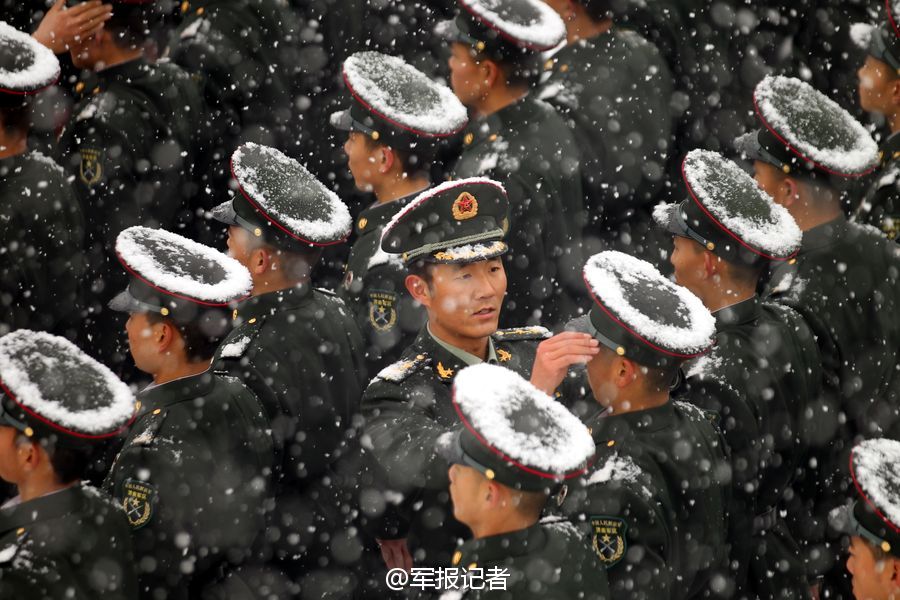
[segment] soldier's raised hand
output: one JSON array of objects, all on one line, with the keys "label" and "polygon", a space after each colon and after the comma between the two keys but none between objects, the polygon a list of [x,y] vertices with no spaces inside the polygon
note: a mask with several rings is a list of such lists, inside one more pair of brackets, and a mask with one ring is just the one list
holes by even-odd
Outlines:
[{"label": "soldier's raised hand", "polygon": [[112,5],[103,3],[99,0],[91,0],[73,7],[66,7],[66,0],[58,0],[47,12],[33,35],[36,40],[56,54],[67,52],[72,41],[82,39],[90,36],[101,30],[104,24],[112,15]]},{"label": "soldier's raised hand", "polygon": [[532,384],[546,393],[552,396],[565,377],[571,365],[588,363],[599,351],[599,342],[591,336],[585,333],[570,331],[557,334],[539,344],[537,350],[530,380]]}]

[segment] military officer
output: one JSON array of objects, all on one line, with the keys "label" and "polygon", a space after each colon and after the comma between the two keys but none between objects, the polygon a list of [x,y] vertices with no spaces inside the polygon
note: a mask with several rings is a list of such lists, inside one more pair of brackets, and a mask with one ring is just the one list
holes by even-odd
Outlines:
[{"label": "military officer", "polygon": [[85,211],[92,215],[87,227],[89,271],[86,286],[91,334],[82,341],[89,352],[102,355],[111,366],[124,360],[120,322],[105,312],[108,300],[126,284],[124,275],[116,266],[114,247],[116,235],[125,228],[139,223],[171,227],[188,222],[190,214],[189,202],[195,190],[191,182],[195,141],[206,129],[199,126],[204,110],[199,92],[186,73],[170,62],[151,63],[146,42],[158,18],[159,7],[155,1],[137,3],[121,0],[113,3],[113,14],[100,31],[71,43],[69,52],[76,67],[90,71],[91,75],[75,86],[80,97],[60,140],[61,164],[73,178],[75,189]]},{"label": "military officer", "polygon": [[399,255],[409,269],[405,284],[410,295],[426,308],[428,320],[415,342],[402,353],[400,360],[380,371],[365,391],[363,399],[363,439],[386,474],[387,487],[403,494],[401,531],[381,533],[382,550],[391,565],[410,566],[413,559],[420,564],[439,566],[447,564],[457,539],[468,537],[468,532],[453,516],[447,493],[447,463],[433,451],[436,437],[458,425],[458,418],[450,402],[452,379],[462,367],[483,362],[496,363],[526,376],[530,373],[537,342],[550,334],[544,327],[497,330],[507,281],[501,257],[506,250],[503,224],[509,206],[506,194],[500,183],[479,178],[444,183],[418,196],[395,216],[383,231],[382,250]]},{"label": "military officer", "polygon": [[838,187],[843,180],[851,180],[871,172],[878,164],[877,146],[861,124],[827,97],[797,79],[779,76],[763,79],[753,94],[762,128],[738,138],[738,147],[753,161],[756,181],[777,203],[786,207],[803,233],[795,263],[784,261],[774,268],[765,293],[801,312],[817,339],[825,376],[822,400],[812,407],[811,468],[806,470],[805,496],[814,504],[804,512],[808,518],[798,526],[807,540],[814,541],[808,551],[811,574],[818,575],[829,570],[836,578],[844,575],[833,561],[835,553],[827,547],[825,524],[828,512],[841,499],[848,484],[846,457],[855,438],[893,435],[898,426],[897,408],[900,378],[896,348],[900,347],[900,323],[895,314],[900,302],[900,249],[869,228],[848,222],[841,209]]},{"label": "military officer", "polygon": [[700,598],[727,580],[727,521],[730,499],[730,472],[726,447],[714,422],[715,416],[693,405],[669,397],[680,363],[708,352],[714,342],[715,320],[697,296],[665,278],[649,263],[619,252],[609,251],[594,255],[584,267],[584,278],[594,302],[587,314],[569,325],[576,330],[588,332],[601,344],[599,353],[587,353],[559,334],[542,343],[531,381],[543,391],[556,389],[566,369],[545,369],[546,349],[559,345],[569,348],[569,363],[586,362],[587,381],[600,410],[586,420],[599,452],[589,471],[560,498],[560,510],[591,537],[594,550],[607,570],[612,597],[645,598]]},{"label": "military officer", "polygon": [[[480,364],[464,368],[455,378],[452,404],[459,414],[463,425],[438,441],[438,451],[449,463],[450,492],[455,516],[471,530],[474,538],[459,546],[451,563],[473,577],[484,575],[488,582],[472,582],[462,597],[508,599],[567,598],[604,599],[610,598],[605,570],[579,532],[566,520],[538,522],[552,490],[561,483],[583,475],[595,449],[589,432],[576,416],[516,373],[496,365]],[[501,572],[502,582],[489,575]]]},{"label": "military officer", "polygon": [[881,599],[890,600],[900,597],[900,528],[897,524],[900,505],[900,475],[897,470],[897,458],[900,454],[900,441],[883,438],[862,441],[853,448],[850,459],[850,469],[855,485],[850,504],[840,508],[829,516],[830,524],[838,530],[850,536],[849,556],[846,561],[846,568],[852,577],[853,595],[857,600]]},{"label": "military officer", "polygon": [[859,68],[859,104],[865,111],[883,115],[890,132],[881,144],[879,167],[872,175],[872,180],[865,197],[856,209],[854,217],[855,222],[871,224],[882,230],[889,239],[898,240],[900,229],[900,188],[897,183],[900,172],[900,120],[900,97],[895,90],[900,90],[900,35],[897,28],[897,16],[890,9],[886,21],[879,25],[855,24],[852,30],[855,34],[854,38],[860,47],[867,52],[864,64]]},{"label": "military officer", "polygon": [[646,259],[655,264],[662,262],[662,236],[652,228],[650,212],[664,183],[674,126],[671,104],[673,87],[672,76],[658,49],[638,33],[621,27],[614,22],[606,0],[550,0],[550,4],[566,24],[567,42],[544,65],[546,73],[538,95],[557,109],[566,121],[579,148],[587,214],[584,235],[588,255],[603,249],[617,249]]},{"label": "military officer", "polygon": [[117,257],[130,276],[129,286],[112,300],[109,308],[130,314],[126,326],[131,354],[138,369],[153,376],[153,383],[139,394],[140,410],[103,487],[124,508],[131,526],[139,570],[140,598],[195,598],[214,587],[237,566],[248,561],[264,530],[265,517],[260,507],[266,495],[273,458],[268,422],[254,393],[233,378],[213,375],[209,364],[218,343],[231,326],[231,304],[249,295],[252,283],[248,271],[236,261],[215,250],[167,231],[136,226],[119,233],[116,244]]},{"label": "military officer", "polygon": [[268,536],[274,543],[273,553],[286,564],[295,579],[312,576],[311,569],[333,569],[339,582],[344,559],[328,537],[346,529],[350,514],[334,496],[340,492],[334,464],[346,453],[366,378],[363,340],[350,309],[331,292],[312,288],[311,275],[324,247],[342,243],[351,231],[351,216],[345,204],[299,163],[273,148],[248,143],[235,150],[230,164],[237,186],[232,199],[221,204],[213,213],[218,220],[228,225],[228,253],[249,269],[253,280],[252,297],[240,303],[234,315],[235,327],[219,347],[214,360],[215,370],[230,373],[247,382],[262,400],[275,438],[277,480],[275,511]]},{"label": "military officer", "polygon": [[63,171],[52,159],[28,148],[28,136],[31,126],[30,109],[34,95],[56,83],[61,69],[56,57],[26,34],[0,22],[0,199],[0,246],[5,252],[0,269],[0,334],[20,327],[43,330],[75,338],[80,304],[79,279],[83,273],[84,223],[81,208]]},{"label": "military officer", "polygon": [[577,310],[574,299],[584,291],[577,274],[581,264],[581,233],[584,212],[578,148],[563,119],[548,105],[529,92],[541,73],[541,54],[565,40],[565,27],[557,14],[540,0],[506,0],[498,11],[492,2],[478,0],[459,3],[456,19],[442,23],[439,30],[448,42],[452,52],[449,62],[453,91],[474,116],[464,133],[462,154],[451,170],[454,178],[484,176],[499,181],[506,187],[510,200],[507,242],[510,248],[504,259],[509,284],[501,325],[544,324],[550,326],[563,322]]},{"label": "military officer", "polygon": [[782,304],[760,300],[755,291],[766,265],[792,260],[800,248],[801,231],[785,208],[774,203],[740,167],[715,152],[694,150],[685,157],[682,170],[688,198],[680,203],[659,205],[655,212],[658,223],[675,238],[671,258],[677,282],[698,295],[717,320],[717,344],[709,354],[686,363],[688,396],[703,408],[720,412],[725,436],[731,450],[734,496],[737,505],[731,515],[733,558],[739,568],[736,582],[757,598],[806,597],[808,586],[800,551],[783,518],[795,476],[805,465],[808,411],[820,394],[823,375],[814,336],[800,314]]},{"label": "military officer", "polygon": [[464,127],[468,119],[465,109],[449,88],[433,81],[401,59],[376,52],[363,52],[352,55],[344,64],[343,73],[347,88],[353,99],[350,108],[332,115],[332,125],[348,133],[344,149],[347,155],[349,168],[358,189],[375,194],[376,202],[361,212],[356,221],[357,239],[350,252],[341,295],[353,307],[365,339],[370,372],[375,373],[398,358],[400,352],[412,342],[424,322],[424,310],[405,294],[404,281],[406,273],[401,261],[380,250],[381,232],[387,222],[416,195],[431,185],[430,168],[442,143]]},{"label": "military officer", "polygon": [[94,488],[81,482],[97,444],[120,434],[133,419],[135,401],[129,387],[104,366],[91,359],[69,341],[47,333],[21,329],[0,338],[0,477],[18,486],[19,495],[0,509],[0,598],[93,600],[101,597],[116,600],[133,600],[138,592],[132,545],[125,516],[120,508]]}]

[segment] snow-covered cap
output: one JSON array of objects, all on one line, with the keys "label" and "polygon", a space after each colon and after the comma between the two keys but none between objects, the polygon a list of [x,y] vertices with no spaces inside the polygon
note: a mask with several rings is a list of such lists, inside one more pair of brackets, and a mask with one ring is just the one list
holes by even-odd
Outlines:
[{"label": "snow-covered cap", "polygon": [[829,517],[830,524],[836,529],[845,533],[862,537],[865,541],[896,557],[900,557],[900,441],[884,439],[865,440],[856,445],[850,454],[850,471],[856,492],[856,497],[850,505],[835,510]]},{"label": "snow-covered cap", "polygon": [[444,183],[420,194],[393,217],[382,232],[381,249],[388,254],[399,254],[405,264],[421,259],[433,263],[453,264],[475,262],[500,256],[506,252],[508,246],[503,241],[508,225],[509,202],[504,187],[496,181],[485,178],[469,178]]},{"label": "snow-covered cap", "polygon": [[135,413],[135,399],[129,387],[112,373],[108,368],[87,355],[66,339],[43,332],[17,330],[0,338],[0,425],[11,426],[31,438],[39,439],[54,438],[59,445],[82,447],[116,435],[129,426]]},{"label": "snow-covered cap", "polygon": [[766,76],[754,89],[754,103],[757,116],[764,127],[760,130],[742,135],[735,142],[737,149],[751,159],[771,164],[787,173],[855,178],[866,175],[878,166],[879,160],[878,146],[862,124],[832,100],[808,84],[798,79],[784,76]]},{"label": "snow-covered cap", "polygon": [[561,43],[566,37],[565,25],[560,16],[548,5],[540,0],[458,0],[459,7],[455,19],[439,23],[434,32],[450,42],[464,43],[479,52],[500,58],[524,55],[535,55],[552,49]]},{"label": "snow-covered cap", "polygon": [[648,367],[661,368],[676,365],[686,360],[708,352],[714,344],[715,319],[699,298],[685,288],[674,283],[664,276],[650,263],[617,251],[605,251],[591,257],[584,266],[583,275],[588,291],[594,302],[588,314],[571,322],[567,328],[590,334],[602,344],[619,355]]},{"label": "snow-covered cap", "polygon": [[856,46],[878,60],[886,64],[894,70],[895,74],[900,74],[900,38],[893,20],[890,22],[878,25],[874,25],[866,23],[854,23],[850,29],[850,36]]},{"label": "snow-covered cap", "polygon": [[214,249],[171,232],[134,225],[118,234],[115,248],[119,261],[130,276],[128,287],[110,301],[109,307],[116,311],[134,313],[156,313],[182,323],[194,321],[201,317],[220,315],[227,325],[230,305],[248,297],[252,288],[252,279],[248,270],[236,260]]},{"label": "snow-covered cap", "polygon": [[289,250],[302,246],[327,246],[344,242],[351,232],[352,222],[349,210],[336,194],[322,183],[301,164],[276,149],[254,143],[245,143],[234,152],[231,158],[232,173],[239,190],[231,199],[214,208],[212,212],[213,217],[223,223],[240,226],[273,245]]},{"label": "snow-covered cap", "polygon": [[55,84],[60,77],[60,64],[53,52],[39,43],[29,35],[16,29],[0,20],[0,106],[11,106],[21,104],[29,97]]},{"label": "snow-covered cap", "polygon": [[345,61],[343,67],[343,79],[354,101],[349,108],[332,114],[330,123],[339,130],[361,132],[381,143],[430,155],[438,148],[438,143],[463,129],[468,122],[467,111],[450,88],[434,81],[402,59],[373,51],[355,53]]},{"label": "snow-covered cap", "polygon": [[712,151],[693,150],[685,156],[682,166],[682,176],[690,197],[680,203],[658,205],[654,211],[655,221],[671,233],[690,238],[715,254],[730,262],[754,266],[769,261],[783,261],[792,259],[799,250],[802,233],[787,209],[775,203],[757,184],[754,179],[733,162]]},{"label": "snow-covered cap", "polygon": [[483,363],[462,369],[454,381],[453,404],[462,424],[459,430],[438,440],[437,450],[449,462],[473,467],[490,479],[509,487],[529,491],[547,490],[560,482],[582,474],[596,450],[590,433],[584,424],[561,404],[539,390],[515,372],[500,366]]}]

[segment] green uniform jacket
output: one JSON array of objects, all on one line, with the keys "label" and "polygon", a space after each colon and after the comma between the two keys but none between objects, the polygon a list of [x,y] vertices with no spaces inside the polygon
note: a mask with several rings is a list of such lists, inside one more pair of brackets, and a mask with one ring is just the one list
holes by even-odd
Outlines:
[{"label": "green uniform jacket", "polygon": [[[898,364],[900,341],[900,322],[897,318],[900,300],[900,247],[870,228],[848,222],[842,217],[803,233],[801,248],[795,264],[786,264],[775,270],[770,278],[769,291],[773,298],[794,308],[804,317],[817,339],[825,377],[822,399],[812,407],[809,443],[817,470],[807,469],[804,496],[813,503],[805,511],[808,518],[799,526],[808,540],[823,539],[829,510],[844,500],[849,482],[847,469],[849,452],[856,439],[897,436],[900,425],[900,370]],[[813,553],[821,558],[808,566],[814,574],[830,565],[829,551]]]},{"label": "green uniform jacket", "polygon": [[120,508],[94,488],[79,483],[69,488],[16,505],[0,509],[0,598],[28,600],[135,600],[138,588],[132,544],[126,519]]},{"label": "green uniform jacket", "polygon": [[610,598],[606,573],[589,543],[570,522],[549,519],[523,530],[466,541],[453,556],[453,564],[472,577],[472,582],[462,595],[464,599],[503,600],[605,600]]},{"label": "green uniform jacket", "polygon": [[727,562],[727,515],[730,499],[727,450],[710,414],[690,404],[672,401],[655,408],[612,416],[603,413],[587,422],[599,452],[586,476],[568,485],[561,507],[562,513],[587,534],[598,557],[606,567],[612,597],[648,600],[698,598],[708,593],[717,574],[724,573]]},{"label": "green uniform jacket", "polygon": [[900,135],[894,133],[881,145],[881,166],[873,175],[873,180],[862,203],[857,209],[854,216],[854,220],[859,223],[872,225],[884,232],[888,239],[900,242]]},{"label": "green uniform jacket", "polygon": [[272,462],[271,440],[261,406],[251,391],[234,378],[217,376],[210,371],[147,388],[139,396],[139,413],[103,487],[125,511],[132,534],[142,598],[194,599],[221,580],[233,566],[248,562],[265,529],[265,516],[262,506],[269,490],[268,477]]},{"label": "green uniform jacket", "polygon": [[36,151],[0,160],[0,248],[3,252],[0,270],[0,335],[19,328],[42,330],[73,338],[80,319],[79,309],[81,305],[80,282],[84,269],[84,219],[81,207],[62,169],[50,159]]},{"label": "green uniform jacket", "polygon": [[244,301],[234,314],[239,324],[222,342],[213,360],[214,371],[231,373],[246,383],[261,400],[271,427],[276,456],[276,506],[268,526],[273,530],[268,537],[274,544],[273,550],[279,558],[291,560],[294,569],[303,570],[304,560],[323,567],[322,561],[332,559],[329,549],[318,546],[320,542],[327,546],[327,535],[343,529],[349,519],[333,481],[335,463],[347,450],[348,440],[352,439],[353,417],[358,411],[366,375],[362,338],[351,312],[343,301],[332,294],[303,285],[294,288],[265,294]]},{"label": "green uniform jacket", "polygon": [[[459,370],[469,365],[437,342],[424,328],[413,345],[405,350],[399,361],[382,370],[372,381],[363,395],[362,409],[365,422],[363,429],[363,446],[370,450],[379,467],[386,473],[386,487],[401,494],[399,532],[374,532],[378,536],[389,539],[408,537],[410,550],[418,563],[433,566],[447,565],[458,539],[470,537],[469,530],[454,518],[449,495],[448,463],[435,452],[435,443],[442,434],[458,427],[460,422],[452,403],[452,380]],[[530,327],[517,330],[500,330],[491,337],[498,363],[526,377],[530,375],[538,342],[550,334],[545,328]]]},{"label": "green uniform jacket", "polygon": [[509,196],[510,210],[508,233],[505,239],[510,251],[504,256],[508,287],[500,325],[544,323],[554,327],[576,313],[577,298],[585,296],[582,278],[581,233],[584,213],[578,150],[575,141],[562,118],[546,103],[527,96],[485,118],[472,121],[463,134],[464,148],[452,171],[453,178],[489,177],[503,183]]},{"label": "green uniform jacket", "polygon": [[[563,46],[545,65],[549,76],[541,86],[540,97],[555,107],[567,123],[579,147],[587,214],[585,237],[599,236],[603,249],[615,249],[647,256],[645,236],[652,231],[650,212],[664,181],[674,122],[670,106],[673,84],[669,69],[656,47],[635,32],[614,27],[606,33]],[[653,258],[660,260],[657,247]],[[663,236],[653,236],[657,243]]]},{"label": "green uniform jacket", "polygon": [[735,502],[730,517],[734,560],[738,560],[741,574],[749,574],[747,591],[761,598],[790,597],[806,597],[808,583],[799,548],[780,513],[788,508],[792,494],[792,484],[806,463],[810,410],[821,394],[822,370],[815,338],[800,314],[785,305],[762,301],[755,297],[716,311],[717,343],[710,353],[685,365],[687,376],[687,396],[702,408],[720,413],[722,430],[731,450]]},{"label": "green uniform jacket", "polygon": [[403,350],[412,344],[427,318],[425,310],[409,296],[405,287],[406,269],[399,257],[383,252],[380,247],[381,236],[384,227],[415,195],[411,195],[386,204],[374,204],[360,213],[355,228],[357,238],[351,249],[340,294],[354,313],[366,344],[365,349],[369,373],[376,373],[389,364],[397,360]]}]

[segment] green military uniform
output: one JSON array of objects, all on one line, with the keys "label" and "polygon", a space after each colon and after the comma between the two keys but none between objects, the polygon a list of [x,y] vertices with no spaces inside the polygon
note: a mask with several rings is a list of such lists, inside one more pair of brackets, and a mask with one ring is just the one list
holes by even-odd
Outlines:
[{"label": "green military uniform", "polygon": [[[83,271],[84,222],[81,208],[63,171],[55,162],[35,150],[0,159],[0,247],[4,252],[0,273],[0,334],[19,328],[32,328],[74,337],[79,319],[80,298],[79,283]],[[0,119],[8,128],[18,124],[14,116],[30,110],[33,96],[56,81],[60,72],[59,64],[53,54],[26,34],[0,22]]]},{"label": "green military uniform", "polygon": [[[352,98],[349,108],[333,114],[331,120],[333,126],[351,136],[367,136],[370,144],[376,144],[400,153],[410,181],[429,180],[428,169],[439,151],[468,121],[466,110],[450,89],[435,82],[399,58],[368,51],[354,54],[344,62],[343,73],[346,86]],[[363,211],[356,220],[357,240],[351,249],[341,294],[353,308],[366,341],[366,351],[371,374],[397,359],[402,350],[411,344],[425,320],[425,311],[405,293],[405,270],[400,259],[380,250],[381,232],[390,219],[413,199],[413,194],[384,203],[376,203]]]},{"label": "green military uniform", "polygon": [[[24,500],[18,497],[0,507],[0,598],[93,600],[100,597],[115,600],[135,600],[138,590],[133,551],[126,518],[120,507],[93,487],[79,481],[99,443],[119,436],[134,417],[134,398],[126,384],[67,340],[47,333],[21,329],[0,338],[0,428],[11,429],[28,444],[40,444],[48,454],[59,486],[57,490]],[[25,493],[27,484],[49,484],[38,479],[15,481]]]},{"label": "green military uniform", "polygon": [[565,45],[544,64],[548,74],[538,95],[553,106],[566,121],[579,148],[587,214],[584,235],[587,244],[597,243],[603,249],[616,249],[639,255],[654,263],[660,262],[660,241],[651,226],[650,210],[663,186],[674,124],[670,103],[673,85],[671,73],[656,47],[635,32],[613,26],[608,32]]},{"label": "green military uniform", "polygon": [[[491,114],[474,120],[464,129],[462,153],[450,171],[453,178],[484,176],[498,181],[505,186],[510,199],[507,242],[510,248],[504,260],[509,283],[501,325],[510,326],[541,323],[553,325],[563,322],[577,312],[574,298],[583,293],[577,270],[581,264],[581,231],[584,224],[584,213],[580,158],[576,142],[564,121],[551,106],[531,95],[527,95]],[[498,62],[520,59],[531,61],[534,77],[540,70],[540,51],[550,50],[565,38],[565,28],[560,18],[546,4],[529,0],[515,0],[505,9],[503,18],[480,1],[462,3],[456,19],[442,26],[443,35],[450,43],[462,43]]]},{"label": "green military uniform", "polygon": [[[515,373],[498,366],[482,364],[464,369],[455,379],[452,404],[461,424],[437,442],[437,451],[460,476],[462,471],[474,469],[488,482],[509,490],[544,495],[545,501],[560,483],[582,475],[596,451],[589,432],[576,416]],[[467,578],[459,587],[464,598],[507,600],[550,598],[558,599],[581,598],[596,600],[610,598],[606,573],[586,539],[571,523],[559,518],[538,521],[540,514],[509,505],[498,507],[494,519],[484,513],[476,516],[483,524],[485,519],[496,524],[514,512],[527,520],[520,529],[468,540],[456,550],[451,565]],[[458,478],[452,482],[454,509],[474,519],[484,500],[468,486],[457,487]]]},{"label": "green military uniform", "polygon": [[[806,462],[811,408],[821,393],[822,369],[814,337],[801,316],[790,308],[752,296],[734,296],[734,303],[716,311],[717,344],[706,356],[687,362],[686,398],[722,415],[722,427],[731,452],[734,503],[730,517],[732,553],[737,589],[761,598],[776,598],[786,593],[804,598],[809,588],[799,549],[782,516],[792,498],[791,486]],[[730,265],[756,270],[756,279],[766,265],[792,261],[800,248],[801,231],[786,209],[775,204],[746,172],[714,151],[692,150],[684,159],[682,173],[689,199],[677,204],[661,205],[654,211],[662,228],[678,237],[686,238]],[[725,281],[708,286],[730,287]]]},{"label": "green military uniform", "polygon": [[[331,542],[330,535],[348,529],[353,515],[344,510],[343,490],[335,483],[337,462],[346,454],[366,376],[362,337],[349,308],[331,292],[315,289],[307,281],[291,287],[258,295],[240,303],[234,313],[235,327],[220,345],[213,360],[214,370],[241,378],[260,397],[271,426],[276,455],[276,484],[274,508],[268,526],[271,551],[296,580],[326,570],[339,570],[348,563]],[[348,208],[301,165],[275,149],[247,143],[232,155],[232,168],[239,186],[235,196],[215,209],[214,216],[222,222],[245,229],[259,239],[285,253],[303,253],[312,258],[317,248],[342,242],[350,234],[351,222]]]}]

